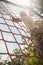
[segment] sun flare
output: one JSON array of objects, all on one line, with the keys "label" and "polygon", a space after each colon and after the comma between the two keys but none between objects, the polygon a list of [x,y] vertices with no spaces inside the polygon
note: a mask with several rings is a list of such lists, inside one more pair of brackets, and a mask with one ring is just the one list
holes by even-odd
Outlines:
[{"label": "sun flare", "polygon": [[15,3],[16,3],[20,5],[27,6],[31,4],[31,0],[7,0]]}]

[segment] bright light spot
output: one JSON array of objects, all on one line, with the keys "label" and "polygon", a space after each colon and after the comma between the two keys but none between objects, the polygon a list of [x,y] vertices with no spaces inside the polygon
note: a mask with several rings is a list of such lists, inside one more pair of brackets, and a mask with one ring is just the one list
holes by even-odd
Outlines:
[{"label": "bright light spot", "polygon": [[15,3],[16,3],[20,5],[26,6],[27,4],[27,6],[30,5],[31,1],[29,0],[7,0],[12,2]]}]

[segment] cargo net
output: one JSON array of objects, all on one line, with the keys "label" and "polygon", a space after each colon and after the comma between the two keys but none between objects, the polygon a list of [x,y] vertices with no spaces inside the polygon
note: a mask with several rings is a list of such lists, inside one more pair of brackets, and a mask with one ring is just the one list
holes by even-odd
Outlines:
[{"label": "cargo net", "polygon": [[[38,52],[35,50],[36,46],[35,47],[29,34],[29,32],[27,31],[27,29],[25,25],[23,22],[18,22],[17,24],[16,22],[12,22],[12,16],[14,16],[14,17],[21,17],[18,15],[19,10],[23,10],[18,8],[16,6],[15,7],[13,5],[10,4],[7,4],[3,2],[0,2],[0,65],[34,65],[39,63],[39,65],[40,65],[40,63],[43,64],[42,62],[42,60],[40,61],[40,59],[42,59],[42,58],[40,58],[40,56],[39,55]],[[39,58],[40,58],[40,59]]]}]

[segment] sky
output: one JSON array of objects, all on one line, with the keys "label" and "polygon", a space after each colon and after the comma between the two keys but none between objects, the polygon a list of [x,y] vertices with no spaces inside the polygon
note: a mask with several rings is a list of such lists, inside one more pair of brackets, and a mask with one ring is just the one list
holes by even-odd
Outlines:
[{"label": "sky", "polygon": [[[7,7],[7,5],[5,6],[5,3],[2,3],[0,2],[0,53],[7,53],[6,48],[5,48],[5,42],[3,41],[3,38],[6,41],[7,47],[8,47],[9,53],[12,53],[13,50],[16,49],[16,48],[19,49],[19,47],[18,45],[17,42],[19,43],[22,43],[23,40],[22,39],[20,34],[22,34],[22,35],[27,36],[28,33],[27,34],[25,32],[27,32],[25,24],[23,24],[22,22],[21,23],[14,23],[11,21],[11,16],[10,16],[10,13],[12,13],[12,11],[9,9],[9,7]],[[5,58],[2,56],[2,61]],[[18,13],[16,14],[16,17]],[[24,48],[21,46],[21,48]],[[7,12],[9,11],[10,13]],[[20,2],[19,0],[18,2]],[[12,7],[10,7],[11,9]],[[19,36],[17,34],[19,34]],[[18,10],[18,9],[15,9]],[[6,9],[8,9],[6,10]],[[7,10],[9,10],[7,11]],[[24,31],[26,31],[24,32]],[[12,34],[12,33],[14,33]],[[17,39],[15,40],[15,39]],[[16,40],[18,40],[16,41]],[[20,28],[20,29],[19,29]],[[23,29],[23,30],[22,29]]]}]

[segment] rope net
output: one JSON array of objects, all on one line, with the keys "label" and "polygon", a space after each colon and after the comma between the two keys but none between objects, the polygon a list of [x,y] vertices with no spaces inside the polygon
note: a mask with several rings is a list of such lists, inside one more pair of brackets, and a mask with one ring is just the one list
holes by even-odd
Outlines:
[{"label": "rope net", "polygon": [[[36,51],[35,48],[37,48],[36,46],[33,45],[33,43],[28,31],[27,31],[27,29],[25,25],[23,22],[18,22],[17,24],[16,22],[12,22],[12,16],[14,16],[16,18],[16,17],[19,17],[20,18],[20,15],[17,14],[20,12],[20,10],[22,10],[22,8],[20,9],[19,8],[17,9],[17,6],[14,7],[13,5],[10,4],[8,5],[8,3],[7,4],[3,2],[0,2],[0,63],[1,65],[17,65],[18,62],[18,65],[25,65],[26,63],[28,63],[28,65],[30,65],[30,62],[31,60],[28,60],[28,58],[35,57],[35,60],[37,60],[37,58],[39,58],[38,53],[37,52],[35,52],[35,54],[32,53],[32,51]],[[26,51],[29,50],[29,52]],[[31,54],[29,55],[29,54]],[[24,61],[24,60],[26,60]],[[31,44],[30,44],[31,43]],[[34,49],[33,49],[34,48]],[[18,60],[19,59],[19,60]],[[25,61],[26,61],[26,62]],[[25,63],[24,62],[25,62]]]}]

